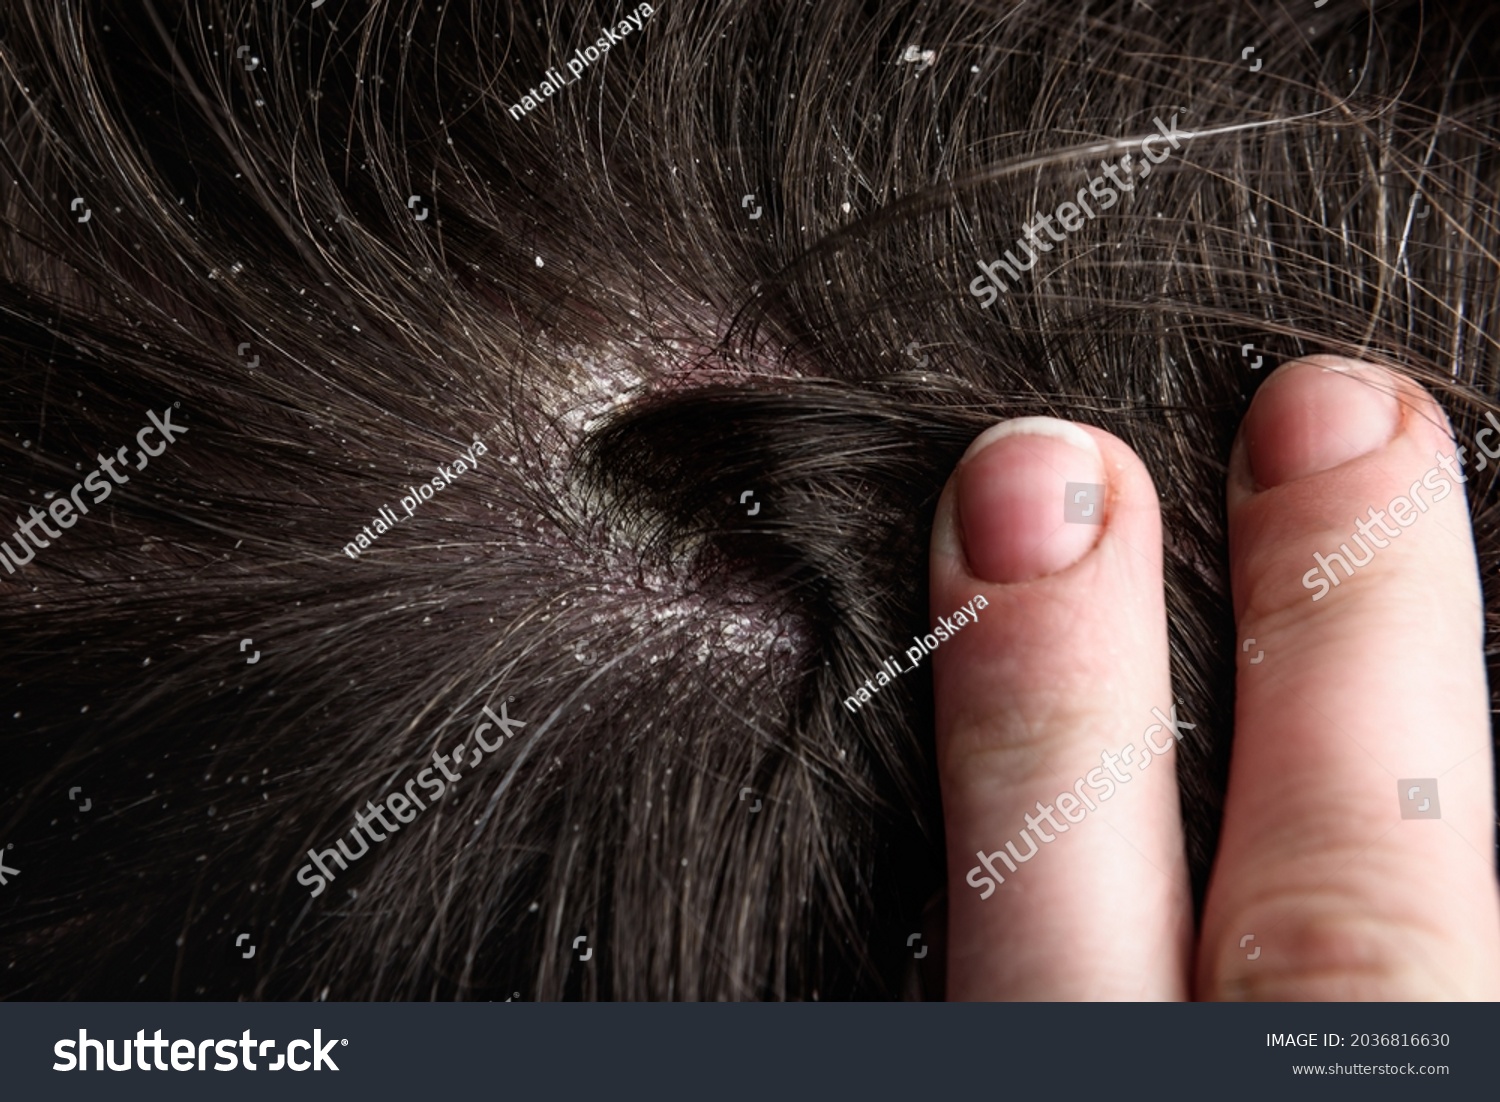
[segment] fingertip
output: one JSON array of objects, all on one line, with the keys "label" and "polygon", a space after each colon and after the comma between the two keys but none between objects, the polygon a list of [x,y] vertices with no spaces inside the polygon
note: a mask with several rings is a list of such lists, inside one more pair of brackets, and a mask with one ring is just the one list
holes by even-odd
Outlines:
[{"label": "fingertip", "polygon": [[1054,418],[1033,417],[1001,422],[976,438],[955,472],[957,537],[971,576],[982,581],[1009,584],[1053,574],[1075,563],[1097,543],[1107,503],[1104,464],[1094,437],[1075,425]]},{"label": "fingertip", "polygon": [[1402,421],[1397,396],[1402,387],[1396,375],[1374,364],[1333,356],[1316,356],[1285,363],[1258,390],[1242,427],[1250,473],[1257,487],[1269,488],[1325,471],[1373,451],[1394,437]]}]

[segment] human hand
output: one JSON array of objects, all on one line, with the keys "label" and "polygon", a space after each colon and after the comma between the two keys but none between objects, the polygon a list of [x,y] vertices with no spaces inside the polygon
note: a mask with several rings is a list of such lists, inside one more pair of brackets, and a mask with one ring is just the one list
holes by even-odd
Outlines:
[{"label": "human hand", "polygon": [[[948,996],[955,999],[1167,999],[1346,1000],[1489,999],[1500,997],[1500,905],[1495,872],[1491,714],[1483,652],[1483,606],[1458,454],[1439,405],[1421,387],[1374,366],[1325,355],[1285,365],[1258,390],[1230,456],[1227,505],[1237,638],[1256,640],[1238,659],[1235,739],[1223,827],[1202,920],[1195,937],[1175,773],[1175,739],[1195,737],[1171,695],[1157,492],[1140,460],[1117,438],[1101,430],[1037,417],[1001,423],[975,439],[944,491],[933,528],[930,587],[933,617],[948,616],[982,594],[988,606],[933,653],[938,757],[947,835],[949,895]],[[1439,778],[1441,819],[1404,819],[1399,781]],[[1093,523],[1062,521],[1067,482],[1105,485]]]}]

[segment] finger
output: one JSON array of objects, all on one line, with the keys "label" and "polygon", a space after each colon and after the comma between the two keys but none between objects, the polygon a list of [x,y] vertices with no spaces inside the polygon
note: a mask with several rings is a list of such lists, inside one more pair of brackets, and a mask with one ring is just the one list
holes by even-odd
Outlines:
[{"label": "finger", "polygon": [[[1440,408],[1422,388],[1378,368],[1330,356],[1283,366],[1256,394],[1231,458],[1228,501],[1234,599],[1241,639],[1253,637],[1260,662],[1240,657],[1234,752],[1220,849],[1206,904],[1197,986],[1203,997],[1273,999],[1490,999],[1500,996],[1500,907],[1497,903],[1489,702],[1482,651],[1482,605],[1460,463]],[[1430,818],[1403,818],[1428,790]]]},{"label": "finger", "polygon": [[[937,748],[947,838],[949,877],[948,997],[960,999],[1173,999],[1186,997],[1191,918],[1174,767],[1174,739],[1152,713],[1171,705],[1158,504],[1150,477],[1132,451],[1110,434],[1043,417],[998,424],[974,441],[944,491],[935,520],[930,565]],[[1073,501],[1069,483],[1104,488],[1096,498]]]}]

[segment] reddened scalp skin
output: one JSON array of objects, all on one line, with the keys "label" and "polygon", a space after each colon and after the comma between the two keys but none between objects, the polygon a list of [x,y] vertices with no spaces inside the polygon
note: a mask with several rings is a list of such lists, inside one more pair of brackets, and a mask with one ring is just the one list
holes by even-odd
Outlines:
[{"label": "reddened scalp skin", "polygon": [[[960,3],[664,4],[624,37],[614,3],[370,2],[356,26],[332,25],[331,5],[11,0],[0,81],[0,153],[5,157],[0,494],[19,514],[87,471],[92,514],[0,588],[0,844],[29,863],[0,910],[0,996],[14,998],[677,998],[891,998],[910,991],[908,938],[945,879],[926,671],[891,679],[874,708],[841,703],[908,638],[927,636],[926,552],[936,497],[971,439],[1000,418],[1045,414],[1100,424],[1134,447],[1162,491],[1174,690],[1199,730],[1177,748],[1192,867],[1202,891],[1224,787],[1235,650],[1225,559],[1224,458],[1258,380],[1240,346],[1273,360],[1329,351],[1390,364],[1432,387],[1464,442],[1489,425],[1500,381],[1485,320],[1494,316],[1500,15],[1481,0],[1276,12],[1222,0],[1182,0],[1168,17],[1130,0],[1093,6],[1086,22],[1022,4],[995,21]],[[398,780],[433,806],[355,863],[328,846]],[[193,428],[144,478],[99,449],[137,433],[139,412],[181,401]],[[478,708],[505,700],[532,725],[459,778],[446,768]],[[1485,574],[1500,560],[1493,474],[1473,463],[1467,488]],[[397,493],[413,502],[395,535],[355,563],[339,546]],[[587,79],[518,118],[509,107],[586,42]],[[1225,29],[1254,16],[1266,72],[1224,64]],[[1005,249],[1009,292],[980,309],[965,281]],[[478,436],[492,454],[462,479],[428,475]],[[602,931],[598,954],[582,966],[555,931]],[[1040,219],[1075,199],[1088,222],[1076,237]],[[266,932],[253,962],[223,951],[235,928]],[[59,810],[77,784],[95,794],[92,816]],[[223,63],[239,43],[255,45],[256,72]],[[935,55],[922,74],[898,61],[911,43]],[[1147,140],[1149,175],[1116,167]],[[595,41],[607,24],[622,38],[605,59]],[[265,654],[251,666],[235,649],[248,636]]]}]

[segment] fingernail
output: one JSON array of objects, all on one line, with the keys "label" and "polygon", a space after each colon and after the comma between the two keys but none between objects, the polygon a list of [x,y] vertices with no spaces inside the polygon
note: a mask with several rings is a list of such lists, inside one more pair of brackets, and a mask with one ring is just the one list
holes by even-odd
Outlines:
[{"label": "fingernail", "polygon": [[1243,425],[1251,472],[1258,489],[1265,489],[1325,471],[1378,449],[1395,436],[1401,420],[1397,397],[1398,379],[1391,373],[1374,365],[1338,357],[1329,356],[1291,363],[1278,370],[1257,392]]},{"label": "fingernail", "polygon": [[1094,546],[1102,530],[1107,503],[1107,487],[1101,455],[1093,437],[1075,425],[1054,418],[1034,417],[1005,421],[981,434],[970,446],[958,468],[957,507],[960,537],[970,573],[983,581],[1013,584],[1052,574],[1075,563]]}]

